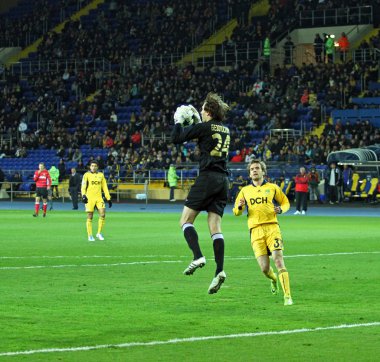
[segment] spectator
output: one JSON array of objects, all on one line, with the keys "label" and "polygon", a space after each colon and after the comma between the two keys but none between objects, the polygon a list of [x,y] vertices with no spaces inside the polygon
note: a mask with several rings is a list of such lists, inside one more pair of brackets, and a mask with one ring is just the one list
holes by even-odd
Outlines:
[{"label": "spectator", "polygon": [[27,152],[26,147],[20,145],[17,149],[15,153],[15,156],[18,158],[26,158],[27,156]]},{"label": "spectator", "polygon": [[112,112],[111,110],[110,120],[109,118],[108,128],[114,131],[116,131],[117,127],[118,119],[117,115],[114,110]]},{"label": "spectator", "polygon": [[56,155],[60,158],[64,158],[66,153],[65,149],[63,145],[60,145],[60,146],[57,152],[56,151]]},{"label": "spectator", "polygon": [[112,172],[111,172],[107,180],[107,184],[110,191],[116,191],[118,187],[118,184],[119,180],[116,173]]},{"label": "spectator", "polygon": [[49,172],[51,179],[51,194],[52,198],[59,198],[59,193],[58,189],[60,172],[53,164],[49,170]]},{"label": "spectator", "polygon": [[[20,173],[19,172],[15,172],[12,176],[10,180],[11,184],[12,183],[11,187],[11,191],[16,192],[18,191],[23,181]],[[16,197],[17,193],[15,193],[14,192],[13,197]],[[1,173],[1,169],[0,171]]]},{"label": "spectator", "polygon": [[243,162],[243,158],[241,154],[240,150],[236,150],[234,155],[231,159],[230,162],[236,163]]},{"label": "spectator", "polygon": [[134,134],[131,136],[131,140],[133,149],[136,149],[140,147],[141,143],[141,134],[136,130]]},{"label": "spectator", "polygon": [[334,52],[335,46],[334,41],[335,35],[331,34],[332,35],[329,35],[325,43],[326,60],[324,60],[328,63],[333,63],[334,61]]},{"label": "spectator", "polygon": [[59,182],[62,182],[66,174],[66,166],[63,158],[61,158],[58,164],[59,178],[58,177]]},{"label": "spectator", "polygon": [[339,200],[338,187],[340,183],[341,178],[341,174],[339,168],[336,167],[336,164],[337,163],[333,162],[329,165],[329,169],[326,173],[326,179],[327,191],[328,197],[330,204],[339,203]]},{"label": "spectator", "polygon": [[283,46],[285,54],[284,63],[286,65],[291,64],[294,62],[293,55],[293,51],[295,47],[295,46],[290,36],[286,36],[286,41]]},{"label": "spectator", "polygon": [[314,41],[314,45],[313,43],[314,48],[315,58],[316,63],[323,63],[324,59],[323,58],[323,54],[324,42],[319,33],[318,32],[315,36]]},{"label": "spectator", "polygon": [[343,195],[345,195],[345,193],[351,193],[352,179],[353,175],[353,171],[351,167],[346,164],[344,165],[343,166],[342,176],[343,186]]},{"label": "spectator", "polygon": [[308,89],[304,89],[303,93],[300,99],[300,102],[303,107],[305,107],[309,106],[309,94]]},{"label": "spectator", "polygon": [[173,202],[177,201],[176,200],[174,196],[175,189],[176,189],[179,177],[176,172],[176,168],[174,164],[170,164],[170,165],[167,178],[168,178],[168,182],[170,190],[170,194],[169,201]]},{"label": "spectator", "polygon": [[81,180],[82,178],[80,174],[76,172],[76,168],[71,168],[71,173],[69,181],[69,191],[71,199],[73,206],[72,210],[77,210],[78,208],[78,194],[80,193],[81,185]]},{"label": "spectator", "polygon": [[306,171],[305,167],[300,167],[300,172],[299,174],[295,176],[294,181],[295,179],[295,190],[296,206],[296,210],[294,214],[296,215],[300,214],[305,215],[307,211],[308,197],[308,188],[309,178],[307,174],[306,175]]},{"label": "spectator", "polygon": [[74,162],[80,162],[78,161],[82,160],[82,155],[83,157],[82,153],[79,148],[77,148],[74,153],[71,160]]},{"label": "spectator", "polygon": [[78,161],[76,168],[77,172],[81,175],[82,175],[88,171],[88,168],[84,164],[82,160]]},{"label": "spectator", "polygon": [[345,33],[343,31],[341,35],[341,36],[338,40],[338,45],[340,54],[340,58],[341,62],[345,62],[347,58],[347,54],[349,50],[349,45],[350,47],[349,41]]},{"label": "spectator", "polygon": [[320,180],[319,179],[319,174],[315,167],[311,167],[310,171],[308,175],[309,184],[310,188],[310,198],[314,197],[315,196],[316,201],[319,203],[323,203],[320,196],[319,187]]}]

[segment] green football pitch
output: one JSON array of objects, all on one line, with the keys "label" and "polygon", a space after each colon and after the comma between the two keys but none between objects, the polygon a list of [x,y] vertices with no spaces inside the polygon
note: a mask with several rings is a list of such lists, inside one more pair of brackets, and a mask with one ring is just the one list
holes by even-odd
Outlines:
[{"label": "green football pitch", "polygon": [[225,260],[226,282],[217,294],[208,295],[207,290],[214,273],[212,243],[208,234],[205,215],[201,215],[196,223],[202,249],[207,259],[206,266],[189,277],[181,274],[192,258],[178,225],[179,213],[108,212],[104,231],[105,241],[88,242],[85,230],[85,213],[54,211],[45,218],[32,218],[30,211],[1,211],[0,244],[0,299],[0,361],[275,361],[377,361],[380,354],[380,235],[379,218],[361,217],[279,216],[285,245],[285,261],[290,277],[294,306],[283,306],[282,294],[272,297],[269,288],[269,281],[261,275],[250,246],[245,217],[224,216],[223,231],[226,242]]}]

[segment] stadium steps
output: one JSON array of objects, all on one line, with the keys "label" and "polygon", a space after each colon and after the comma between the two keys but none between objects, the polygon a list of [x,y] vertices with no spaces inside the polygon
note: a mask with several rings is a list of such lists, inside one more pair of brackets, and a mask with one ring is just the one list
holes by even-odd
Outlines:
[{"label": "stadium steps", "polygon": [[[49,31],[52,31],[58,33],[62,32],[65,25],[68,21],[76,21],[80,19],[80,17],[84,16],[89,14],[90,10],[96,9],[99,5],[104,3],[106,0],[94,0],[74,14],[69,18]],[[41,37],[32,44],[27,47],[11,57],[6,61],[6,66],[8,66],[12,63],[18,62],[22,59],[24,59],[28,57],[31,52],[37,52],[37,49],[44,37]]]},{"label": "stadium steps", "polygon": [[371,31],[364,36],[360,38],[353,43],[351,47],[351,49],[357,49],[360,45],[363,40],[365,40],[369,43],[371,37],[377,36],[380,30],[380,28],[373,28]]},{"label": "stadium steps", "polygon": [[230,21],[219,30],[210,37],[204,41],[198,46],[190,53],[186,55],[180,60],[178,61],[177,65],[182,65],[188,63],[195,63],[199,58],[206,57],[210,57],[214,56],[217,44],[222,44],[226,37],[230,37],[232,35],[233,31],[237,25],[237,21],[238,20],[234,19]]},{"label": "stadium steps", "polygon": [[[196,63],[199,58],[208,57],[213,57],[216,50],[216,46],[222,44],[226,37],[230,38],[238,23],[236,18],[231,20],[220,29],[207,39],[205,40],[190,53],[186,55],[180,60],[176,63],[179,65],[183,65],[187,63]],[[252,5],[249,12],[249,21],[254,16],[258,16],[267,15],[269,8],[269,0],[262,0]]]}]

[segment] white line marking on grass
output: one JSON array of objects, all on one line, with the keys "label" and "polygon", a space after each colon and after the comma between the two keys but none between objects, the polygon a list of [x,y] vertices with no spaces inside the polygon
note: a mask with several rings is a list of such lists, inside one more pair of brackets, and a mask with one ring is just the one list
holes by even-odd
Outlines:
[{"label": "white line marking on grass", "polygon": [[93,350],[113,348],[127,348],[141,346],[149,346],[173,344],[213,340],[257,337],[271,335],[286,335],[321,331],[334,330],[365,327],[380,326],[380,322],[369,322],[371,323],[351,324],[345,324],[334,326],[295,329],[291,330],[257,332],[210,336],[199,337],[179,338],[171,339],[163,341],[135,342],[116,344],[108,344],[89,346],[76,347],[58,348],[51,348],[22,351],[4,352],[0,352],[0,356],[31,355],[31,354],[42,353],[67,352]]},{"label": "white line marking on grass", "polygon": [[[108,255],[103,256],[101,255],[80,255],[82,256],[74,255],[70,255],[62,256],[64,255],[52,256],[47,256],[41,255],[43,256],[0,256],[0,259],[51,259],[72,258],[80,259],[91,258],[121,258],[126,257],[120,255],[116,256]],[[169,257],[178,258],[178,256],[174,255],[145,255],[139,256],[135,255],[137,256],[129,256],[127,257],[134,258],[150,258],[165,257]]]},{"label": "white line marking on grass", "polygon": [[77,264],[55,265],[44,265],[28,266],[6,267],[0,267],[0,270],[9,270],[32,269],[53,268],[57,268],[80,267],[102,267],[117,266],[134,265],[149,264],[172,263],[182,263],[182,261],[177,260],[175,261],[147,261],[131,262],[127,262],[107,264]]},{"label": "white line marking on grass", "polygon": [[[147,261],[125,262],[106,264],[107,263],[97,264],[74,264],[52,265],[42,265],[22,266],[18,266],[0,267],[0,270],[10,270],[31,269],[54,268],[84,267],[103,267],[114,266],[135,265],[148,264],[171,263],[182,263],[183,261],[179,260],[175,260],[171,261],[167,260],[160,261]],[[314,257],[329,256],[356,255],[363,254],[380,254],[380,251],[373,251],[369,252],[343,252],[339,253],[317,254],[310,254],[288,255],[284,257],[286,258]],[[254,260],[254,256],[244,256],[240,257],[226,257],[226,259],[233,260]],[[113,258],[114,256],[83,256],[78,256],[78,258]],[[147,256],[127,256],[130,258],[157,257],[161,257],[158,255],[151,255]],[[58,256],[55,258],[70,258],[76,256]],[[41,258],[49,258],[51,257],[45,256],[41,256]],[[164,255],[164,257],[173,257],[168,255]],[[34,256],[30,258],[39,258],[38,256]],[[115,256],[114,258],[119,258],[123,256]],[[179,256],[182,258],[187,258],[183,256]],[[27,257],[19,257],[22,258],[29,258]]]},{"label": "white line marking on grass", "polygon": [[0,259],[52,259],[71,258],[81,259],[84,258],[121,258],[124,256],[101,256],[97,255],[89,256],[77,256],[73,255],[61,256],[63,255],[57,256],[47,256],[41,255],[43,256],[0,256]]}]

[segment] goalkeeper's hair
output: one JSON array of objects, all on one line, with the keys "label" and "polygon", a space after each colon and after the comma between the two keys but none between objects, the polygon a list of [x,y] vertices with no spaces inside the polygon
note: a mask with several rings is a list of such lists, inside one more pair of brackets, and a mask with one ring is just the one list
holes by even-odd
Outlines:
[{"label": "goalkeeper's hair", "polygon": [[265,162],[259,159],[252,159],[249,163],[247,167],[248,172],[250,172],[250,168],[252,164],[260,164],[262,170],[265,176],[267,173],[267,168]]},{"label": "goalkeeper's hair", "polygon": [[208,93],[204,102],[204,110],[210,114],[212,119],[220,122],[224,121],[226,114],[230,107],[226,104],[218,94],[211,92],[209,93]]}]

